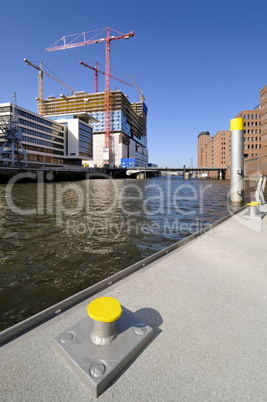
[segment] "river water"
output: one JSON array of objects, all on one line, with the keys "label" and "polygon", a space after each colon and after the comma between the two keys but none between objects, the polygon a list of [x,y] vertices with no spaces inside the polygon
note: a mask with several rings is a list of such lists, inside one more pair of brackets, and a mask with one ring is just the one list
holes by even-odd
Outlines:
[{"label": "river water", "polygon": [[228,214],[227,199],[229,188],[229,181],[208,180],[184,180],[180,177],[171,176],[145,180],[105,179],[87,180],[68,183],[23,183],[0,185],[0,230],[1,234],[0,257],[1,298],[0,302],[1,326],[2,330],[44,309],[164,248]]}]

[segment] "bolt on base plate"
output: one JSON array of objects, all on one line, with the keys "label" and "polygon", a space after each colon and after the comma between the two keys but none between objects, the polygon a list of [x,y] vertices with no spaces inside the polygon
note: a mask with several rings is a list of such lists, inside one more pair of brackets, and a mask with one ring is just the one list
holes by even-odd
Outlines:
[{"label": "bolt on base plate", "polygon": [[153,329],[149,326],[139,321],[131,314],[124,310],[122,315],[116,322],[116,326],[118,334],[116,338],[108,345],[95,345],[90,338],[94,323],[88,316],[73,326],[58,335],[55,339],[58,349],[69,364],[76,372],[96,397],[100,395],[108,385],[119,373],[141,350],[149,341],[153,336]]}]

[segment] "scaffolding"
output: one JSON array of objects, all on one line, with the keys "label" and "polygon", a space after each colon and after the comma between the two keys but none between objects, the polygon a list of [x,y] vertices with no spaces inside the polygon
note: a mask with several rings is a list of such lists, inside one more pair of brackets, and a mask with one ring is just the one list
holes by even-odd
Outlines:
[{"label": "scaffolding", "polygon": [[[118,161],[116,156],[117,150],[116,146],[120,143],[129,145],[130,140],[145,148],[147,147],[147,108],[144,102],[131,103],[122,91],[110,91],[110,133],[111,137],[110,152],[110,158],[111,162]],[[93,124],[94,135],[98,135],[103,134],[103,144],[100,146],[100,138],[97,139],[98,147],[105,147],[104,137],[105,133],[105,92],[92,93],[88,93],[83,90],[67,96],[63,95],[56,97],[51,96],[38,103],[38,110],[39,114],[47,117],[52,116],[82,112],[87,112],[99,121]],[[119,120],[119,124],[115,123]]]}]

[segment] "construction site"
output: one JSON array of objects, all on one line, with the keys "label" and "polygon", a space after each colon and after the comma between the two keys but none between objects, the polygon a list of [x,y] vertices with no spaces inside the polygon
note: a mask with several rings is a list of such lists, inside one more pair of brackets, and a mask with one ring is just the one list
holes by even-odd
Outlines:
[{"label": "construction site", "polygon": [[93,128],[93,159],[83,160],[83,164],[90,167],[99,166],[108,163],[115,166],[121,166],[121,158],[134,158],[138,166],[146,165],[148,161],[147,138],[147,108],[144,102],[131,103],[122,91],[110,91],[109,124],[109,129],[108,142],[107,144],[105,120],[105,93],[88,93],[81,91],[69,96],[52,97],[42,100],[38,100],[38,113],[43,116],[48,117],[60,123],[64,115],[69,115],[82,112],[89,114],[98,121],[92,124]]},{"label": "construction site", "polygon": [[[148,162],[147,135],[147,108],[142,90],[131,76],[133,85],[111,74],[111,42],[120,39],[129,39],[135,35],[132,31],[126,34],[114,30],[110,28],[105,28],[101,30],[84,32],[79,34],[65,36],[46,49],[47,52],[100,43],[105,43],[105,71],[100,71],[97,61],[93,67],[80,61],[81,65],[94,71],[94,92],[76,91],[51,74],[44,70],[42,61],[37,66],[25,58],[24,62],[38,71],[38,98],[36,96],[39,118],[33,113],[15,104],[1,104],[1,119],[0,151],[2,162],[5,166],[29,166],[39,164],[53,166],[67,166],[71,165],[88,167],[121,166],[122,161],[131,160],[131,166],[146,166]],[[69,95],[61,94],[44,98],[44,79],[45,75],[55,80],[69,89]],[[132,103],[127,96],[120,90],[110,91],[110,79],[114,79],[128,86],[135,86],[139,95],[139,102]],[[55,157],[55,148],[53,132],[42,124],[49,125],[51,120],[57,125],[62,127],[63,134],[60,157]],[[5,122],[9,119],[16,122],[13,131],[20,133],[11,140]],[[105,78],[105,91],[99,91],[98,80],[98,74],[103,74]],[[22,119],[13,117],[21,114],[25,117]],[[37,121],[41,124],[36,125],[33,121]],[[26,126],[34,128],[29,131]],[[46,138],[45,142],[39,138]]]}]

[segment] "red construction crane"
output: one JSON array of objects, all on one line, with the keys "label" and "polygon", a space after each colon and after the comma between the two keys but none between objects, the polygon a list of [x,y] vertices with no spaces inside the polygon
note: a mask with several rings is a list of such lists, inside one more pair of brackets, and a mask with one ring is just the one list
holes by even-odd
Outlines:
[{"label": "red construction crane", "polygon": [[[94,92],[99,92],[98,83],[98,73],[105,75],[106,73],[102,71],[98,68],[98,64],[96,61],[95,67],[93,67],[81,61],[80,60],[80,64],[83,65],[83,66],[91,69],[94,70],[95,73],[94,78]],[[110,78],[112,78],[129,86],[131,87],[133,86],[129,83],[113,76],[111,75],[110,74]]]},{"label": "red construction crane", "polygon": [[[67,49],[81,46],[105,42],[105,146],[104,148],[105,162],[109,163],[110,135],[110,75],[111,70],[110,65],[110,51],[111,41],[121,39],[128,39],[134,36],[134,32],[132,31],[127,34],[122,33],[114,30],[109,27],[99,30],[89,31],[77,34],[65,36],[60,39],[52,45],[45,50],[47,51],[51,51]],[[95,38],[102,33],[106,31],[106,36],[103,38]],[[118,36],[111,36],[111,30],[121,35]],[[94,32],[93,37],[87,39],[87,34],[91,33]]]}]

